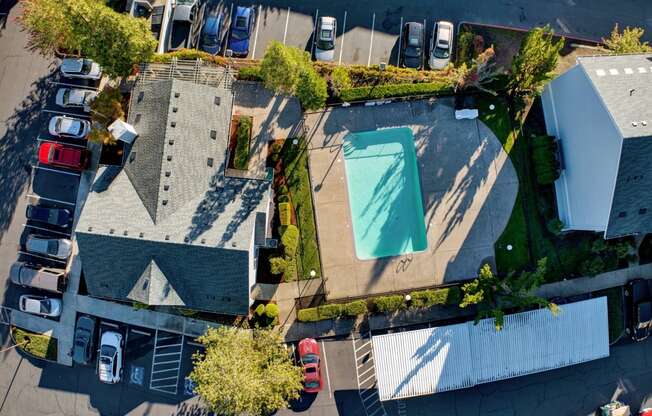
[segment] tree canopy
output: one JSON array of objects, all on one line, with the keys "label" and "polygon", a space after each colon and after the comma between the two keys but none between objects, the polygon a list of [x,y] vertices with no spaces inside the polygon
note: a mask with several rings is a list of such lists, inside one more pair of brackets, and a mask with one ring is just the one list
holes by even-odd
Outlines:
[{"label": "tree canopy", "polygon": [[513,308],[522,310],[535,305],[548,308],[553,314],[557,314],[558,306],[544,298],[535,295],[534,293],[544,280],[547,258],[538,261],[537,269],[533,272],[523,272],[518,276],[512,273],[503,279],[494,275],[489,265],[485,264],[481,269],[478,277],[472,281],[462,286],[463,298],[459,306],[465,308],[477,304],[478,312],[476,319],[476,324],[481,319],[494,318],[496,329],[501,331],[504,321],[505,310]]},{"label": "tree canopy", "polygon": [[602,41],[609,52],[613,54],[642,53],[652,52],[652,48],[648,42],[641,42],[641,39],[644,34],[644,29],[635,27],[634,28],[626,27],[623,32],[619,32],[619,27],[616,23],[608,39],[603,38]]},{"label": "tree canopy", "polygon": [[260,73],[266,87],[274,91],[289,94],[293,94],[297,85],[300,73],[306,68],[311,66],[310,55],[306,52],[291,46],[286,46],[277,41],[272,41],[269,45],[261,62]]},{"label": "tree canopy", "polygon": [[317,73],[314,68],[310,67],[305,69],[299,74],[299,78],[296,90],[296,94],[304,108],[308,110],[316,110],[323,107],[325,104],[328,96],[326,80]]},{"label": "tree canopy", "polygon": [[113,77],[129,75],[135,64],[149,60],[155,50],[157,43],[151,32],[148,22],[144,19],[132,17],[126,14],[118,13],[100,1],[92,0],[25,0],[23,14],[19,20],[30,37],[30,46],[48,56],[56,51],[64,51],[70,53],[78,53],[97,62],[106,74]]},{"label": "tree canopy", "polygon": [[234,415],[245,414],[252,416],[268,414],[287,406],[289,400],[298,398],[302,385],[303,376],[301,368],[294,364],[280,334],[273,330],[258,329],[250,331],[225,326],[215,329],[209,329],[206,334],[197,339],[205,346],[205,353],[198,353],[193,357],[194,367],[190,375],[191,380],[196,384],[195,390],[212,411],[218,414]]},{"label": "tree canopy", "polygon": [[512,61],[512,67],[509,88],[513,95],[524,95],[540,93],[546,81],[550,79],[557,64],[559,53],[564,44],[564,38],[559,38],[556,42],[554,39],[554,34],[550,26],[546,26],[532,29],[521,43],[519,51]]}]

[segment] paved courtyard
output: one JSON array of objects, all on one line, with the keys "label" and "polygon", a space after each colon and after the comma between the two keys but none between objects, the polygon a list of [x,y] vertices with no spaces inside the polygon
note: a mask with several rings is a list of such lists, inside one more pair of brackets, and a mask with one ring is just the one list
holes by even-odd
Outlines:
[{"label": "paved courtyard", "polygon": [[[389,104],[371,107],[336,108],[308,115],[306,121],[309,144],[309,160],[324,273],[329,298],[333,299],[436,285],[473,278],[483,263],[493,263],[494,252],[493,245],[506,225],[516,198],[518,186],[515,170],[494,134],[480,120],[454,120],[452,98]],[[363,261],[356,259],[347,189],[342,142],[348,133],[403,126],[409,127],[414,135],[428,243],[427,249],[422,252]],[[389,202],[385,208],[394,209]]]}]

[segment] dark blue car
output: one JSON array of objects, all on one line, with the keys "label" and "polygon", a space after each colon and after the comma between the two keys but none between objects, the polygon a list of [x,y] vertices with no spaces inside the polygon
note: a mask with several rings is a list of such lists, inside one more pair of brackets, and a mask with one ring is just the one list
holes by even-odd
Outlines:
[{"label": "dark blue car", "polygon": [[216,16],[214,15],[207,17],[202,30],[200,45],[201,50],[214,55],[219,53],[221,49],[225,35],[226,29],[227,28],[226,17],[223,13]]},{"label": "dark blue car", "polygon": [[233,51],[233,55],[239,57],[246,57],[249,52],[250,40],[254,25],[255,19],[255,13],[254,8],[237,6],[233,19],[227,48]]},{"label": "dark blue car", "polygon": [[68,227],[71,219],[71,214],[69,210],[60,208],[53,208],[40,206],[28,205],[26,211],[26,217],[31,220],[48,224],[60,227]]}]

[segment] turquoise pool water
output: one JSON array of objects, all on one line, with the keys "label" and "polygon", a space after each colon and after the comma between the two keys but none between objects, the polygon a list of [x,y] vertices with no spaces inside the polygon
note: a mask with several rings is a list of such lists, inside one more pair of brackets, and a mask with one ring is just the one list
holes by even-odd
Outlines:
[{"label": "turquoise pool water", "polygon": [[410,253],[426,250],[427,244],[422,198],[413,136],[410,128],[393,128],[357,133],[350,133],[344,138],[343,148],[348,191],[353,227],[356,256],[364,260]]}]

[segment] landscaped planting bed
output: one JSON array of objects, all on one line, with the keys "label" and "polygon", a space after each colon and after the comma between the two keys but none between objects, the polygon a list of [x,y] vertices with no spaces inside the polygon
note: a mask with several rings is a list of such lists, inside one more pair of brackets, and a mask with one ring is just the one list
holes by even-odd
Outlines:
[{"label": "landscaped planting bed", "polygon": [[235,169],[245,170],[247,169],[250,156],[250,145],[252,126],[252,118],[249,116],[234,116],[232,124],[235,124],[232,141],[236,142],[232,144],[232,164]]},{"label": "landscaped planting bed", "polygon": [[12,334],[16,344],[28,353],[36,357],[56,361],[57,359],[57,340],[48,336],[34,333],[18,328],[12,326]]}]

